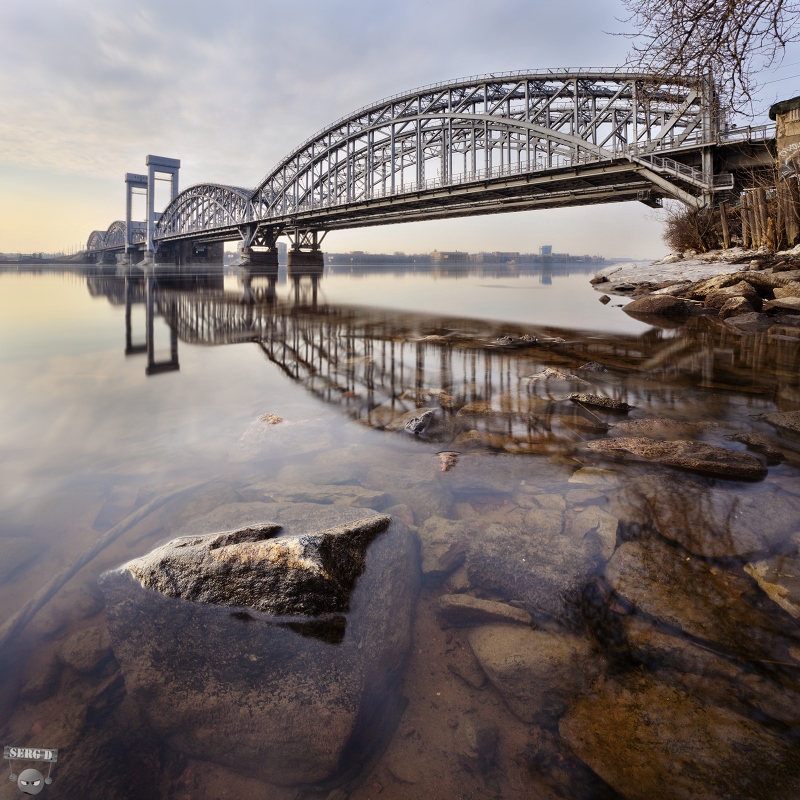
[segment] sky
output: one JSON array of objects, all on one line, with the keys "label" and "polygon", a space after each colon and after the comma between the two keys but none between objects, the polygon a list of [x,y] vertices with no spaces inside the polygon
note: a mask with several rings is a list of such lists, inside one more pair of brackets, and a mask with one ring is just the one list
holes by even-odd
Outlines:
[{"label": "sky", "polygon": [[[383,97],[437,81],[489,72],[556,67],[612,67],[625,63],[629,40],[609,34],[624,30],[624,10],[618,0],[394,0],[305,0],[301,3],[243,0],[232,5],[206,0],[2,0],[0,16],[0,252],[53,251],[82,245],[93,231],[125,216],[124,173],[144,171],[147,153],[181,159],[181,188],[202,181],[253,187],[299,143],[334,120]],[[327,251],[426,252],[436,249],[534,251],[549,243],[557,252],[645,258],[664,254],[659,213],[636,202],[584,208],[537,211],[333,232],[326,240]],[[757,99],[755,113],[762,118],[771,101],[800,94],[800,48],[792,48]]]}]

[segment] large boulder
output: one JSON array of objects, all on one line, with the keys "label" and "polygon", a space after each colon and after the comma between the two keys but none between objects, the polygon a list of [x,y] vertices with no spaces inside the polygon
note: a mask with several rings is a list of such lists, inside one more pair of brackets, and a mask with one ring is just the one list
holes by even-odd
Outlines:
[{"label": "large boulder", "polygon": [[750,305],[752,310],[761,310],[762,301],[759,295],[749,282],[745,281],[741,281],[733,286],[713,290],[706,295],[704,304],[706,308],[711,308],[720,309],[730,300],[734,298],[744,298]]},{"label": "large boulder", "polygon": [[658,797],[674,800],[754,800],[769,797],[796,797],[800,787],[800,762],[795,749],[783,738],[753,721],[730,710],[702,702],[698,698],[679,689],[646,677],[638,680],[627,678],[606,682],[596,693],[583,697],[559,722],[560,735],[578,756],[627,800],[651,800]]},{"label": "large boulder", "polygon": [[651,294],[640,298],[624,306],[623,310],[628,314],[635,317],[657,316],[675,321],[682,321],[687,319],[691,312],[689,304],[674,297],[666,295],[655,295]]},{"label": "large boulder", "polygon": [[192,758],[214,762],[241,773],[282,785],[316,783],[347,767],[348,744],[387,703],[410,643],[410,621],[419,575],[417,545],[407,526],[367,510],[326,505],[269,503],[269,521],[238,530],[184,537],[101,576],[114,652],[123,672],[128,693],[140,706],[153,730],[172,746]]},{"label": "large boulder", "polygon": [[719,316],[724,319],[754,312],[754,308],[746,298],[741,296],[736,296],[726,299],[719,309]]},{"label": "large boulder", "polygon": [[750,556],[786,546],[794,533],[800,532],[800,498],[768,483],[732,486],[703,478],[656,469],[627,482],[614,499],[614,511],[625,523],[652,528],[665,538],[679,544],[691,553],[702,557],[723,558],[734,556]]}]

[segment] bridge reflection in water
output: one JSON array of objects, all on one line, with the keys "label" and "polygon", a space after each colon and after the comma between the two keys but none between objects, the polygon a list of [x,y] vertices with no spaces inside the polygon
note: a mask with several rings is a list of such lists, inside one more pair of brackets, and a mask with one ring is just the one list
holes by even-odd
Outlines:
[{"label": "bridge reflection in water", "polygon": [[[101,275],[88,278],[91,293],[125,305],[126,355],[147,354],[146,375],[179,369],[178,342],[209,346],[252,343],[288,377],[325,403],[336,405],[349,417],[377,430],[407,430],[405,423],[431,410],[415,437],[460,449],[481,448],[514,453],[569,453],[583,441],[604,434],[615,415],[569,400],[570,392],[599,393],[655,414],[668,405],[677,419],[694,420],[698,396],[702,394],[705,418],[732,422],[769,405],[800,401],[800,339],[796,328],[771,328],[769,333],[741,335],[715,319],[699,316],[678,330],[651,329],[639,335],[607,334],[318,303],[318,279],[296,282],[286,298],[279,297],[275,280],[244,275],[240,292],[224,290],[221,272],[216,276],[125,278]],[[170,356],[157,361],[154,334],[155,317],[162,317],[170,332]],[[145,344],[135,344],[130,312],[137,303],[145,307]],[[580,368],[591,361],[602,363],[610,372],[594,372]],[[542,374],[546,368],[558,370],[561,375]]]}]

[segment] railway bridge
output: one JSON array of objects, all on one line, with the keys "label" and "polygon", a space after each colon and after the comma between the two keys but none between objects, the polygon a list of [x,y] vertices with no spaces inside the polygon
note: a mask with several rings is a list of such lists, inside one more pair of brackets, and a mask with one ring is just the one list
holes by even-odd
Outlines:
[{"label": "railway bridge", "polygon": [[[724,124],[715,111],[715,89],[709,77],[676,77],[668,81],[630,70],[583,69],[501,73],[433,84],[370,104],[324,128],[292,151],[252,189],[205,182],[177,192],[178,161],[149,156],[148,211],[144,240],[125,246],[164,263],[189,263],[196,257],[221,257],[223,241],[238,241],[245,262],[277,269],[276,239],[285,234],[291,241],[290,266],[322,270],[321,241],[330,230],[432,219],[635,200],[656,207],[667,197],[695,207],[734,200],[759,172],[774,166],[774,127],[738,128]],[[159,215],[152,207],[154,169],[170,172],[173,183],[172,200]]]}]

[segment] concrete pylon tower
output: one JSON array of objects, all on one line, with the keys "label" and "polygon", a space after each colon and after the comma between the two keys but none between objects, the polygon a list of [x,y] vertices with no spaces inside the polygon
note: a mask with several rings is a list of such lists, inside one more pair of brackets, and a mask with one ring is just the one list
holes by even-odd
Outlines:
[{"label": "concrete pylon tower", "polygon": [[175,199],[179,192],[179,183],[178,178],[181,160],[152,155],[147,155],[146,164],[148,168],[147,181],[147,214],[146,219],[147,229],[146,233],[147,249],[146,259],[151,261],[155,252],[153,237],[156,223],[160,217],[161,212],[155,212],[155,180],[164,180],[155,175],[168,175],[171,183],[171,200]]}]

